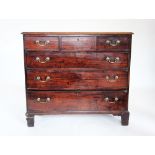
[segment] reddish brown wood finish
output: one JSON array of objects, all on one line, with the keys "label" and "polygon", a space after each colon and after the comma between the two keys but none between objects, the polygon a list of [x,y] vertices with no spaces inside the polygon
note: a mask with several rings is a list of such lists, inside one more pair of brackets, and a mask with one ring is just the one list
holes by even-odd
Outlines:
[{"label": "reddish brown wood finish", "polygon": [[94,37],[62,37],[61,44],[61,50],[64,51],[82,51],[80,50],[92,51],[96,49],[96,38]]},{"label": "reddish brown wood finish", "polygon": [[[41,71],[31,70],[27,70],[27,88],[30,89],[37,90],[35,89],[42,90],[50,90],[48,89],[57,90],[79,90],[77,89],[84,90],[94,90],[109,89],[113,90],[114,89],[126,89],[128,86],[128,75],[126,71],[99,71],[97,72],[93,70],[91,71],[86,71],[88,70],[82,71],[71,70],[65,71],[57,71],[47,70]],[[39,76],[41,80],[36,80],[37,76]],[[48,76],[50,77],[50,80],[45,81]],[[115,76],[118,76],[118,79],[114,80]],[[109,76],[109,80],[106,79],[107,76]]]},{"label": "reddish brown wood finish", "polygon": [[[24,40],[24,47],[25,49],[36,50],[43,50],[41,49],[45,50],[49,50],[49,49],[53,51],[57,51],[59,47],[58,38],[59,37],[25,37]],[[37,42],[38,40],[38,44]]]},{"label": "reddish brown wood finish", "polygon": [[[119,36],[121,35],[116,36],[118,35],[114,35],[110,36],[98,36],[97,39],[97,48],[98,50],[113,49],[117,49],[121,50],[126,49],[130,49],[131,47],[131,43],[130,45],[131,39],[131,38],[125,35],[121,36],[123,35]],[[106,43],[107,39],[108,40],[112,43],[110,44],[114,44],[113,46],[109,44]],[[116,42],[118,39],[120,42],[117,46]]]},{"label": "reddish brown wood finish", "polygon": [[129,119],[128,103],[129,81],[130,68],[131,46],[132,32],[24,32],[24,52],[26,93],[27,101],[27,112],[26,114],[28,126],[34,126],[34,115],[67,113],[68,114],[73,113],[80,114],[84,113],[97,114],[111,114],[121,116],[121,121],[122,125],[128,125]]},{"label": "reddish brown wood finish", "polygon": [[[104,91],[92,91],[82,92],[74,91],[68,92],[58,91],[60,92],[54,91],[50,91],[46,92],[42,91],[37,92],[33,91],[29,91],[27,92],[28,104],[28,111],[31,113],[50,113],[54,111],[59,113],[60,112],[62,113],[66,111],[74,111],[72,112],[81,111],[110,111],[108,112],[117,111],[124,111],[127,107],[127,92],[122,92],[124,91],[118,92],[111,92],[111,93]],[[104,99],[108,97],[110,99],[108,103]],[[113,98],[118,97],[118,101],[115,102]],[[38,102],[37,100],[38,96],[41,100],[41,102]],[[47,98],[51,98],[49,102],[46,101]]]},{"label": "reddish brown wood finish", "polygon": [[[128,67],[128,54],[126,53],[119,52],[115,53],[111,52],[97,52],[99,53],[93,52],[67,52],[63,53],[59,52],[44,52],[46,51],[40,52],[34,52],[30,51],[32,52],[27,52],[26,57],[26,63],[27,67],[32,68],[92,68],[111,69],[118,69]],[[111,62],[106,60],[106,59],[108,56],[111,60]],[[119,61],[114,62],[116,61],[114,60],[118,57],[119,57]],[[40,58],[40,61],[36,61],[37,56],[38,57]],[[46,61],[47,56],[48,57],[51,59],[48,61]]]}]

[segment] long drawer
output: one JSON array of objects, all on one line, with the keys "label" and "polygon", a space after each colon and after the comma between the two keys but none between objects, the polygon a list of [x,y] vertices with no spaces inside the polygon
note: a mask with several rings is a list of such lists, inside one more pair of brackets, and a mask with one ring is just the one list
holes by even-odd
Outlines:
[{"label": "long drawer", "polygon": [[84,111],[108,111],[109,113],[113,111],[120,111],[127,110],[127,91],[110,91],[112,92],[106,91],[84,91],[80,92],[72,91],[65,91],[67,92],[61,91],[28,91],[27,94],[28,108],[28,112],[33,113],[42,113],[59,112],[59,113],[67,111],[69,112]]},{"label": "long drawer", "polygon": [[102,69],[123,68],[128,67],[128,55],[127,53],[117,52],[93,52],[64,52],[66,53],[60,52],[45,52],[47,51],[39,52],[32,52],[32,51],[26,53],[26,66],[29,68],[104,68]]},{"label": "long drawer", "polygon": [[107,70],[109,71],[103,70],[94,70],[88,69],[90,70],[80,69],[58,69],[60,70],[55,69],[51,69],[47,70],[43,69],[38,70],[34,69],[30,69],[32,70],[27,70],[26,75],[27,73],[27,87],[28,89],[39,90],[86,90],[97,90],[110,89],[114,90],[119,89],[124,89],[128,87],[128,73],[127,71]]}]

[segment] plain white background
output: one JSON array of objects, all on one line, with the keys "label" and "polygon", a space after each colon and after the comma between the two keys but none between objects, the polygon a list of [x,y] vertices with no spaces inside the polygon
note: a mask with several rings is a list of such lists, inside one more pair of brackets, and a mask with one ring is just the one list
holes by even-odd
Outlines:
[{"label": "plain white background", "polygon": [[[155,107],[154,103],[155,85],[154,79],[155,75],[155,65],[154,61],[155,53],[155,28],[155,20],[0,20],[0,45],[1,49],[0,54],[0,68],[1,72],[0,81],[0,95],[1,100],[0,117],[0,121],[2,125],[0,129],[0,135],[53,135],[58,136],[65,135],[69,136],[82,135],[135,135],[155,135]],[[120,125],[120,117],[114,117],[110,115],[69,115],[37,116],[35,118],[35,128],[27,128],[24,114],[26,113],[25,98],[24,71],[23,56],[23,42],[21,32],[25,31],[86,31],[111,32],[119,31],[117,32],[125,31],[134,32],[132,44],[130,87],[129,110],[131,114],[129,126],[125,127]]]}]

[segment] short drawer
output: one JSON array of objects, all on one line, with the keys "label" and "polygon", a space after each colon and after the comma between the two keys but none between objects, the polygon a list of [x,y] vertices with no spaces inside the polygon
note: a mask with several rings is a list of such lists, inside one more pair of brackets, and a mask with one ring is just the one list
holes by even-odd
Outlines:
[{"label": "short drawer", "polygon": [[27,87],[28,89],[39,90],[37,89],[44,90],[90,90],[94,90],[113,89],[123,89],[128,87],[128,72],[126,71],[105,71],[97,70],[99,71],[93,70],[84,70],[70,69],[62,70],[64,69],[56,70],[52,69],[54,70],[27,70]]},{"label": "short drawer", "polygon": [[24,37],[24,48],[28,50],[48,50],[55,51],[59,50],[59,48],[58,37]]},{"label": "short drawer", "polygon": [[62,37],[61,42],[61,50],[64,51],[92,51],[96,49],[96,39],[95,37],[91,37],[83,36],[85,37],[80,36],[82,37],[78,37],[74,36],[76,37]]},{"label": "short drawer", "polygon": [[71,91],[67,92],[61,91],[28,91],[27,93],[28,111],[34,113],[38,113],[57,112],[61,113],[62,112],[71,112],[73,113],[77,111],[79,112],[86,111],[91,112],[95,111],[102,112],[108,111],[106,112],[117,111],[122,111],[127,109],[127,92],[125,91],[81,91],[83,92]]},{"label": "short drawer", "polygon": [[123,68],[128,67],[128,55],[127,53],[111,52],[97,52],[99,53],[91,52],[64,52],[66,53],[58,52],[51,52],[53,53],[46,52],[42,52],[38,53],[34,52],[30,52],[26,54],[26,66],[30,68],[54,68],[101,68],[105,69],[105,68],[109,69],[114,68]]},{"label": "short drawer", "polygon": [[129,36],[122,36],[124,35],[119,36],[115,35],[117,36],[97,36],[97,50],[101,50],[112,49],[119,49],[121,50],[126,49],[130,49],[131,47],[131,37]]}]

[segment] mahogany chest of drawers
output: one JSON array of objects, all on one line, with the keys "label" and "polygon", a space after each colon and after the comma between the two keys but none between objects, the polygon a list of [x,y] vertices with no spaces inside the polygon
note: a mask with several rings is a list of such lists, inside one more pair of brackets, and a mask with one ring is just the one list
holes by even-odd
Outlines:
[{"label": "mahogany chest of drawers", "polygon": [[121,116],[121,121],[122,125],[128,125],[129,117],[128,104],[129,82],[131,47],[132,32],[67,32],[23,32],[24,46],[25,77],[26,89],[26,96],[27,108],[26,117],[28,126],[34,126],[34,115],[57,114],[111,114]]}]

